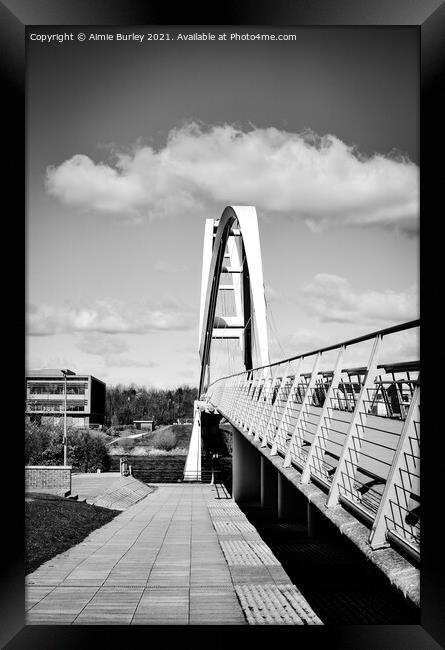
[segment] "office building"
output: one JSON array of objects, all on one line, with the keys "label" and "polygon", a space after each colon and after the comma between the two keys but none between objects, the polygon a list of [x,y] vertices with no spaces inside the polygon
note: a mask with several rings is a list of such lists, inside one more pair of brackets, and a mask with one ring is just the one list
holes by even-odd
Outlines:
[{"label": "office building", "polygon": [[29,370],[26,379],[26,415],[32,421],[43,423],[63,424],[65,403],[65,388],[66,386],[67,425],[83,428],[88,428],[93,425],[97,428],[103,426],[105,411],[105,398],[106,384],[92,375],[77,374],[70,370],[51,369]]}]

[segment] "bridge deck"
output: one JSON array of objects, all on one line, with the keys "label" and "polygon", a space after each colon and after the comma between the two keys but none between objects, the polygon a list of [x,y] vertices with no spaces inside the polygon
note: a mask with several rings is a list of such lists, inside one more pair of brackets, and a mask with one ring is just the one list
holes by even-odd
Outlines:
[{"label": "bridge deck", "polygon": [[235,503],[214,486],[199,484],[164,484],[103,527],[90,534],[83,542],[43,564],[26,578],[27,624],[228,624],[265,623],[312,624],[321,623],[264,542]]}]

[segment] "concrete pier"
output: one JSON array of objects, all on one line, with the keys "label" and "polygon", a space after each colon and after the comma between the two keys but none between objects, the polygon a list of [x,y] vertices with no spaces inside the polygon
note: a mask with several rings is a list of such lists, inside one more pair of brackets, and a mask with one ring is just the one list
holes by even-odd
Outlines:
[{"label": "concrete pier", "polygon": [[259,453],[241,433],[233,428],[233,445],[232,468],[232,495],[236,503],[260,502],[261,498],[261,457]]},{"label": "concrete pier", "polygon": [[278,472],[274,466],[263,456],[261,456],[261,506],[264,508],[273,508],[277,509],[278,499]]}]

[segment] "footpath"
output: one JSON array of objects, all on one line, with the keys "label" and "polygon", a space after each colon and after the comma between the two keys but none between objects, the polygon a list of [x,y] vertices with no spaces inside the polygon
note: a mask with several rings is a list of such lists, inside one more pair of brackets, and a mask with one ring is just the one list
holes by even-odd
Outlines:
[{"label": "footpath", "polygon": [[214,485],[181,483],[177,484],[158,484],[155,490],[126,509],[105,526],[92,532],[84,541],[50,560],[26,577],[26,621],[27,625],[110,624],[178,625],[193,624],[241,625],[250,624],[323,624],[292,582],[278,561],[236,504]]}]

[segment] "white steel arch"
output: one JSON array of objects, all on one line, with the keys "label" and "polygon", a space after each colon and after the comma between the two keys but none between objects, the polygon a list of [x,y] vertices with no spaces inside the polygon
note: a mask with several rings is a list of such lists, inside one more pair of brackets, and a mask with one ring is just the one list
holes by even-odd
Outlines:
[{"label": "white steel arch", "polygon": [[[204,239],[199,330],[199,351],[201,366],[199,389],[200,398],[210,383],[210,359],[212,340],[224,338],[238,339],[243,357],[244,368],[249,371],[252,367],[252,351],[255,343],[261,366],[266,366],[270,364],[267,332],[266,309],[258,221],[255,206],[229,206],[224,209],[220,220],[206,219]],[[201,411],[204,405],[199,400],[195,403],[194,424],[184,474],[184,480],[201,480]],[[235,316],[221,318],[216,316],[216,308],[218,293],[230,289],[234,292]],[[222,273],[232,275],[232,279],[239,278],[230,285],[222,286],[220,281]]]},{"label": "white steel arch", "polygon": [[[263,275],[257,214],[254,206],[227,206],[218,222],[212,219],[206,220],[203,256],[200,317],[199,350],[202,371],[199,389],[200,395],[209,382],[209,358],[212,338],[239,338],[244,355],[244,364],[247,370],[252,367],[252,328],[255,333],[260,365],[269,365],[269,357]],[[241,282],[233,282],[235,294],[236,316],[215,320],[215,314],[218,292],[222,289],[219,282],[222,271],[229,274],[241,276]],[[227,244],[231,239],[234,245],[229,248],[229,265],[223,263]]]}]

